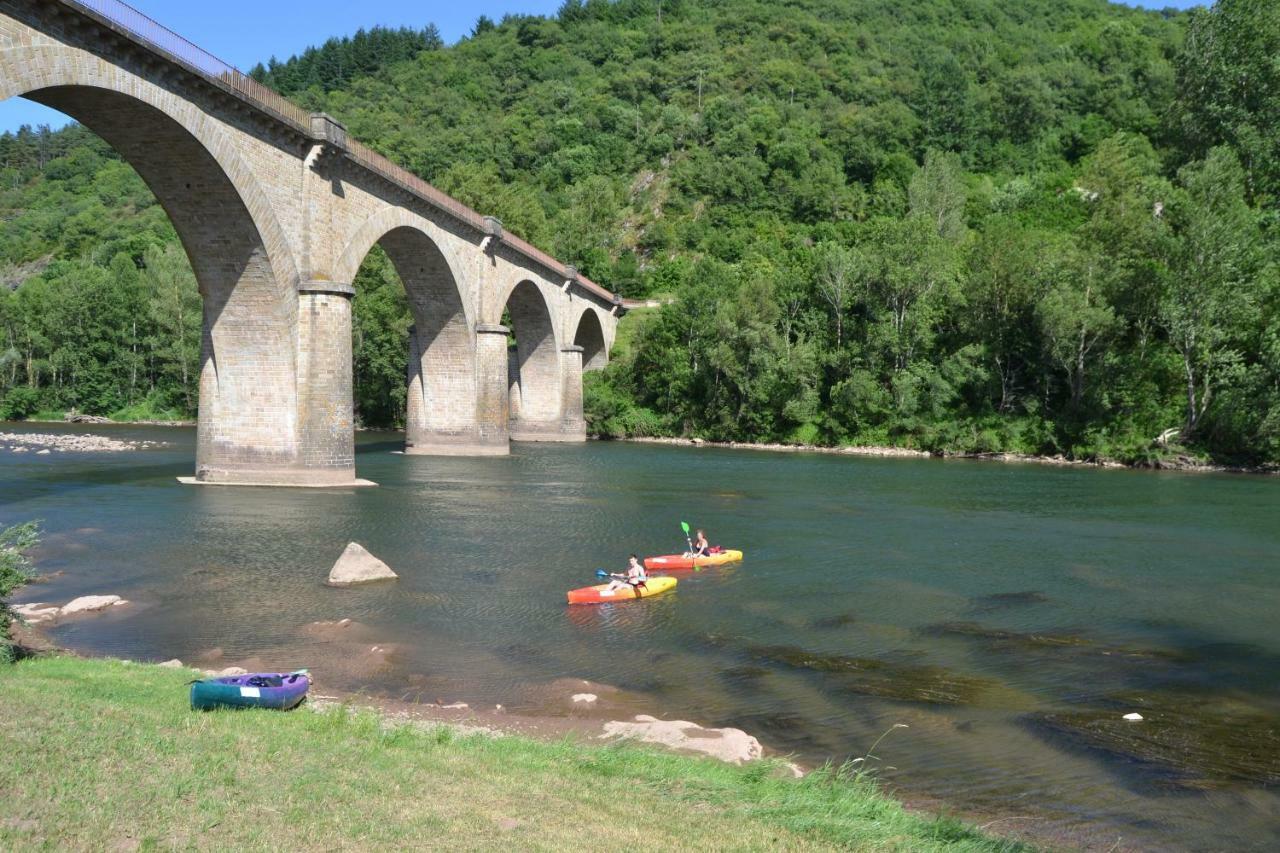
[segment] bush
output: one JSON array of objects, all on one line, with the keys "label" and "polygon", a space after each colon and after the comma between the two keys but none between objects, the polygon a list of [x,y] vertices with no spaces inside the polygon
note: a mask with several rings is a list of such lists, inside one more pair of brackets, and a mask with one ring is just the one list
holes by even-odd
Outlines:
[{"label": "bush", "polygon": [[18,386],[8,390],[0,401],[0,421],[11,420],[23,420],[29,417],[38,410],[41,396],[39,390],[26,386]]},{"label": "bush", "polygon": [[14,658],[13,645],[10,639],[9,627],[12,616],[3,599],[32,579],[31,561],[26,552],[39,543],[39,532],[37,522],[28,522],[0,531],[0,662],[9,662]]}]

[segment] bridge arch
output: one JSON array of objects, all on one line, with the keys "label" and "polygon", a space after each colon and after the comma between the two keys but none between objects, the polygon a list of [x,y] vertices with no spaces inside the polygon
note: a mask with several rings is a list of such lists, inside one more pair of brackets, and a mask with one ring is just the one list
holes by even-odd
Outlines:
[{"label": "bridge arch", "polygon": [[55,44],[34,44],[0,49],[0,100],[20,96],[47,105],[72,117],[107,142],[137,171],[169,216],[192,266],[204,302],[198,409],[197,479],[213,482],[230,479],[287,482],[300,470],[296,376],[297,269],[282,228],[250,168],[242,160],[227,129],[193,103],[86,52]]},{"label": "bridge arch", "polygon": [[608,353],[602,325],[597,312],[593,307],[587,306],[582,312],[578,320],[573,340],[573,344],[582,348],[581,358],[583,371],[596,371],[604,369],[608,360]]},{"label": "bridge arch", "polygon": [[518,281],[507,294],[504,303],[511,333],[515,339],[515,347],[510,351],[508,364],[510,435],[513,440],[541,440],[558,437],[561,412],[562,379],[561,374],[560,343],[551,307],[541,288],[530,279],[525,278]]},{"label": "bridge arch", "polygon": [[475,327],[469,311],[469,291],[440,246],[441,237],[430,224],[402,209],[386,208],[365,221],[351,239],[335,267],[335,277],[344,282],[353,280],[368,252],[377,244],[387,254],[405,289],[413,324],[409,334],[406,405],[406,452],[422,454],[452,454],[478,452],[476,411],[477,399]]}]

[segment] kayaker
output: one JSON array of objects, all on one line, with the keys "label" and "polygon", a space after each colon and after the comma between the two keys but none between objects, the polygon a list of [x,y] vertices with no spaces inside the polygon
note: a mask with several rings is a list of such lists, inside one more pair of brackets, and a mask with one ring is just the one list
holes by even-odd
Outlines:
[{"label": "kayaker", "polygon": [[614,573],[610,576],[614,578],[607,587],[611,592],[627,586],[633,587],[638,598],[640,589],[646,589],[647,574],[637,555],[633,553],[629,558],[629,564],[625,574]]},{"label": "kayaker", "polygon": [[710,546],[703,529],[697,529],[693,540],[691,544],[692,550],[685,556],[694,557],[706,557],[710,552]]}]

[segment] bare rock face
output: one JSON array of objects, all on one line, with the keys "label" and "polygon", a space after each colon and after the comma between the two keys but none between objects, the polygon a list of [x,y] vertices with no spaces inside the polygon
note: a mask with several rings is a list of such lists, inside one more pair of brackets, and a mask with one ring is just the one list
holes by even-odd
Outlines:
[{"label": "bare rock face", "polygon": [[91,595],[77,598],[62,607],[59,612],[60,617],[79,613],[96,612],[115,606],[126,605],[128,602],[117,595]]},{"label": "bare rock face", "polygon": [[704,754],[729,763],[737,764],[762,758],[762,747],[756,738],[737,728],[705,728],[694,723],[680,720],[670,721],[659,720],[649,715],[637,715],[632,722],[612,721],[605,724],[602,738],[628,738],[661,745],[678,751]]},{"label": "bare rock face", "polygon": [[398,575],[382,562],[357,543],[351,541],[332,568],[328,578],[328,584],[334,586],[348,586],[382,580],[396,579]]}]

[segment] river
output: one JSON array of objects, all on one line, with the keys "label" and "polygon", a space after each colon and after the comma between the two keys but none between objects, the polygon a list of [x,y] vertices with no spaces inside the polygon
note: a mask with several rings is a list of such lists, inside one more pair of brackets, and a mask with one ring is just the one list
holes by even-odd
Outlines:
[{"label": "river", "polygon": [[[896,723],[871,762],[887,785],[908,799],[991,818],[990,830],[1015,829],[1103,849],[1265,850],[1280,847],[1280,479],[937,460],[885,459],[595,442],[582,446],[517,445],[509,459],[403,457],[397,434],[360,434],[357,469],[380,488],[336,491],[179,486],[174,478],[193,469],[193,429],[109,426],[74,431],[168,442],[164,448],[112,454],[0,454],[0,525],[41,518],[46,535],[38,566],[53,578],[23,590],[15,600],[63,601],[87,593],[121,593],[136,605],[54,628],[53,639],[73,649],[137,659],[259,659],[277,665],[316,666],[322,643],[302,627],[314,621],[354,618],[394,651],[365,671],[334,669],[335,686],[350,690],[519,705],[532,687],[569,675],[611,684],[640,696],[654,714],[746,728],[771,748],[813,763],[857,757]],[[563,591],[594,582],[594,569],[622,570],[626,556],[682,550],[681,519],[706,528],[712,541],[747,552],[741,565],[683,575],[672,594],[624,605],[568,608]],[[342,591],[321,584],[334,560],[355,539],[401,574],[398,582]],[[4,425],[7,430],[52,431],[63,427]]]}]

